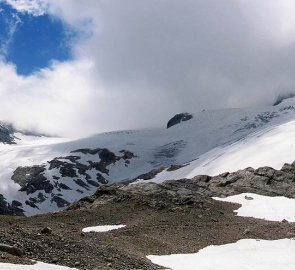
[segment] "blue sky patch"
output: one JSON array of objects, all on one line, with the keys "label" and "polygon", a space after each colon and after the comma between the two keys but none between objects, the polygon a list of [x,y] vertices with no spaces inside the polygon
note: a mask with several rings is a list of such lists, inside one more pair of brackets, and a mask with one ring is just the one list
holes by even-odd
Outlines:
[{"label": "blue sky patch", "polygon": [[61,20],[48,16],[50,15],[35,16],[25,13],[19,13],[4,3],[0,3],[0,52],[2,56],[7,62],[11,62],[15,64],[17,69],[18,74],[24,75],[28,75],[42,68],[48,67],[53,60],[64,61],[71,59],[71,43],[76,36],[76,33],[63,24]]}]

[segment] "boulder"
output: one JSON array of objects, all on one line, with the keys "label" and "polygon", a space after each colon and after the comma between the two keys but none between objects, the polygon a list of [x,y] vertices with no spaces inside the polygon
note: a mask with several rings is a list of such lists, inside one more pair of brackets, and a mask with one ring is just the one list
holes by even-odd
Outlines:
[{"label": "boulder", "polygon": [[193,118],[193,115],[192,115],[188,113],[179,113],[181,114],[177,114],[169,120],[167,124],[167,128],[169,128],[180,123],[184,121],[187,121]]}]

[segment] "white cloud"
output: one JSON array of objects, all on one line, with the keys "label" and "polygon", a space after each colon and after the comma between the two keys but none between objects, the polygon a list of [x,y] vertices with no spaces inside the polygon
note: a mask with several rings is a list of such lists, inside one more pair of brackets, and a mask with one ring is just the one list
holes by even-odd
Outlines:
[{"label": "white cloud", "polygon": [[90,95],[92,87],[88,82],[92,64],[86,61],[77,61],[79,62],[59,63],[54,63],[50,69],[44,69],[37,73],[27,77],[17,75],[16,71],[14,66],[1,62],[0,65],[0,100],[3,101],[0,108],[1,119],[7,121],[11,121],[21,128],[28,128],[36,130],[40,130],[50,133],[58,133],[62,131],[68,135],[76,135],[80,128],[68,123],[74,123],[79,126],[83,125],[91,130],[88,126],[84,124],[83,113],[87,113],[87,105],[90,101]]},{"label": "white cloud", "polygon": [[5,2],[19,12],[24,13],[28,13],[34,16],[40,16],[46,13],[48,6],[47,0],[0,0],[4,2]]},{"label": "white cloud", "polygon": [[164,125],[169,116],[180,111],[197,111],[207,108],[250,106],[271,103],[279,92],[294,90],[295,80],[293,72],[295,68],[295,21],[292,14],[295,7],[293,1],[262,0],[258,2],[253,0],[187,0],[183,1],[173,0],[124,0],[63,0],[41,1],[7,0],[16,10],[37,15],[46,12],[84,33],[72,46],[74,60],[66,63],[55,63],[51,67],[27,77],[17,75],[14,68],[5,62],[1,64],[1,72],[7,72],[7,77],[0,77],[0,98],[6,100],[12,96],[12,106],[4,106],[0,111],[0,118],[11,118],[19,124],[38,127],[45,131],[60,132],[68,135],[115,129],[145,127]]},{"label": "white cloud", "polygon": [[240,7],[243,13],[244,14],[253,30],[257,34],[256,38],[266,39],[271,42],[275,42],[279,45],[287,45],[295,41],[295,19],[294,15],[295,9],[295,2],[292,0],[285,0],[281,1],[273,0],[265,0],[261,1],[249,0],[239,0]]}]

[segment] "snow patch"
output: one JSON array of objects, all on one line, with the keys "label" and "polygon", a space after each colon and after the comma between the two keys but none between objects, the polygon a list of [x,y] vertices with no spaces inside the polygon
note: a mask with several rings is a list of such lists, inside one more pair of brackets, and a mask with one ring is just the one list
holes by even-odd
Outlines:
[{"label": "snow patch", "polygon": [[50,264],[43,263],[41,262],[37,262],[36,264],[32,265],[20,265],[16,264],[0,263],[0,270],[77,270],[79,269],[61,266]]},{"label": "snow patch", "polygon": [[285,219],[290,222],[295,222],[295,199],[288,198],[279,196],[275,197],[264,196],[250,193],[244,193],[237,195],[231,196],[224,198],[219,198],[215,197],[214,199],[220,201],[235,203],[241,204],[242,205],[239,209],[235,210],[238,216],[246,217],[250,217],[268,220],[271,221],[281,221]]},{"label": "snow patch", "polygon": [[122,228],[126,227],[126,225],[106,225],[102,226],[88,227],[87,227],[81,230],[86,233],[93,232],[106,232]]},{"label": "snow patch", "polygon": [[146,256],[154,263],[173,270],[193,270],[197,269],[208,270],[218,269],[223,270],[260,270],[264,269],[271,270],[289,270],[294,269],[295,263],[295,258],[294,254],[295,250],[295,241],[291,239],[285,239],[272,241],[248,239],[244,239],[235,243],[218,246],[210,246],[205,248],[194,254],[180,254],[160,256]]}]

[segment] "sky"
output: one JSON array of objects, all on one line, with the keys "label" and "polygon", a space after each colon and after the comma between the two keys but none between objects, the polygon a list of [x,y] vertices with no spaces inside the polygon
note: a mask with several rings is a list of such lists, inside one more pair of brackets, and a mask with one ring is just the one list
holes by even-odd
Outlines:
[{"label": "sky", "polygon": [[0,20],[1,26],[0,31],[0,36],[1,44],[0,51],[3,59],[15,65],[17,74],[27,76],[34,72],[38,72],[40,69],[48,67],[53,60],[62,61],[66,61],[71,59],[71,40],[73,40],[76,34],[74,30],[66,27],[60,19],[50,17],[47,13],[39,16],[32,16],[26,13],[18,13],[9,5],[2,3],[1,7]]},{"label": "sky", "polygon": [[205,109],[258,106],[271,104],[280,93],[294,92],[295,74],[295,2],[291,0],[218,0],[141,0],[0,0],[0,120],[14,123],[16,127],[65,136],[84,136],[98,132],[126,129],[164,127],[166,123],[174,114],[185,111],[196,112]]}]

